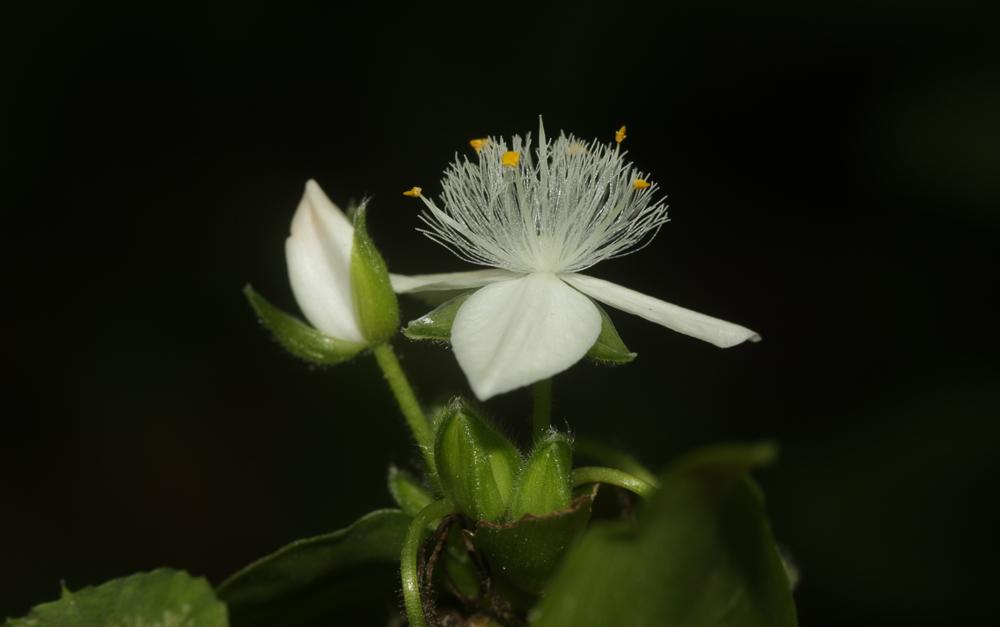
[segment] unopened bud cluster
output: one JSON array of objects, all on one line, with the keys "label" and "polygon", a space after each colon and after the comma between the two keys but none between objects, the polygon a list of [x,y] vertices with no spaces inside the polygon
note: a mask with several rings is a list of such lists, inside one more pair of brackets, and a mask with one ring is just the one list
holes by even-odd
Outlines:
[{"label": "unopened bud cluster", "polygon": [[529,455],[523,456],[511,442],[461,400],[455,400],[445,411],[438,422],[435,444],[435,463],[442,490],[461,513],[475,520],[497,522],[518,520],[527,515],[540,516],[568,507],[571,501],[571,441],[564,435],[554,432],[537,442]]}]

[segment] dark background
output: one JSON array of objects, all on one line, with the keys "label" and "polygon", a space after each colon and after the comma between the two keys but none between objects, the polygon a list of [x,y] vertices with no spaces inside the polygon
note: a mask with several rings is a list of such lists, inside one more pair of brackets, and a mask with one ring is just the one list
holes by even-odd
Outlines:
[{"label": "dark background", "polygon": [[[330,3],[257,5],[229,1],[186,9],[177,4],[5,2],[0,7],[3,92],[0,123],[6,366],[0,476],[0,618],[57,596],[60,579],[73,588],[165,564],[217,580],[291,539],[331,530],[390,502],[383,482],[388,463],[408,464],[416,457],[372,360],[316,372],[285,355],[258,328],[239,291],[248,280],[283,307],[295,309],[285,275],[283,240],[306,178],[315,177],[336,202],[373,195],[370,226],[392,269],[405,272],[458,271],[464,264],[415,232],[417,204],[399,194],[415,183],[436,194],[441,170],[470,137],[533,131],[542,112],[549,128],[609,140],[619,124],[628,124],[630,154],[670,195],[672,221],[645,251],[595,268],[594,274],[758,330],[764,342],[722,351],[621,313],[612,315],[639,360],[618,370],[580,364],[556,381],[556,416],[581,434],[618,443],[657,468],[692,446],[716,441],[773,438],[782,445],[782,461],[761,474],[775,531],[803,571],[797,595],[803,625],[974,624],[994,615],[998,374],[995,297],[1000,215],[1000,65],[993,17],[918,9],[874,14],[857,10],[664,6],[654,13],[620,4],[554,10],[496,4],[445,15],[404,15],[384,7],[362,17]],[[428,401],[467,388],[449,352],[399,341],[407,368]],[[511,433],[523,434],[529,395],[516,391],[488,403]],[[405,301],[406,315],[423,313],[418,303]]]}]

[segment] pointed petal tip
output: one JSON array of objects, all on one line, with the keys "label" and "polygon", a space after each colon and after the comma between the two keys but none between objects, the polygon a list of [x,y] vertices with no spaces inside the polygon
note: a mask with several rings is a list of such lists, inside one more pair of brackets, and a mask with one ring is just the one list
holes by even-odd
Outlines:
[{"label": "pointed petal tip", "polygon": [[683,308],[611,282],[580,274],[567,274],[562,277],[569,284],[598,301],[633,314],[681,333],[707,342],[721,348],[728,348],[748,341],[757,343],[762,339],[759,334],[743,326]]},{"label": "pointed petal tip", "polygon": [[738,329],[734,329],[732,333],[726,337],[720,339],[716,342],[711,342],[722,348],[729,348],[737,346],[747,342],[754,343],[758,343],[763,339],[759,334],[749,329],[739,327]]}]

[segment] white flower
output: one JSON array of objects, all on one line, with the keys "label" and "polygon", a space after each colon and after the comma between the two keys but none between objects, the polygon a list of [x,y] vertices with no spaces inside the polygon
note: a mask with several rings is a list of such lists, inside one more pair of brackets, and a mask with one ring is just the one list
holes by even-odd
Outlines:
[{"label": "white flower", "polygon": [[601,314],[590,298],[724,348],[761,337],[745,327],[697,313],[580,272],[600,262],[634,252],[647,244],[668,219],[665,201],[653,199],[657,186],[626,162],[620,148],[624,127],[616,135],[617,145],[587,144],[565,134],[549,143],[540,120],[537,153],[532,156],[530,135],[513,137],[511,147],[502,139],[473,140],[479,159],[457,158],[445,172],[442,184],[441,208],[415,188],[406,194],[421,197],[426,206],[423,233],[467,261],[494,269],[415,276],[392,275],[393,288],[399,293],[478,288],[460,307],[452,325],[451,340],[457,360],[480,400],[547,378],[570,367],[585,355],[601,331]]},{"label": "white flower", "polygon": [[326,334],[335,338],[357,342],[365,342],[354,300],[350,268],[354,238],[354,228],[346,216],[326,195],[314,180],[309,180],[291,223],[291,233],[286,242],[286,258],[292,291],[304,315],[311,325]]}]

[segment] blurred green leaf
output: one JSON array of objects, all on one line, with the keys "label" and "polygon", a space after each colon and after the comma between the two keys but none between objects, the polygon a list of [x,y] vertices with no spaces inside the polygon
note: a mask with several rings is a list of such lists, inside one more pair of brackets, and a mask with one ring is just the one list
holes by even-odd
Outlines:
[{"label": "blurred green leaf", "polygon": [[504,524],[481,521],[473,534],[473,542],[489,559],[495,576],[504,578],[521,591],[537,594],[542,590],[567,548],[584,528],[589,520],[592,505],[598,489],[596,485],[589,492],[576,498],[568,507],[540,516],[527,515],[516,521]]},{"label": "blurred green leaf", "polygon": [[324,334],[295,317],[280,310],[255,291],[248,284],[244,289],[244,294],[256,313],[262,325],[267,328],[284,348],[294,355],[309,362],[320,365],[331,365],[343,362],[352,358],[365,348],[365,344],[334,338]]},{"label": "blurred green leaf", "polygon": [[777,457],[778,451],[777,446],[772,442],[765,441],[751,444],[729,443],[706,446],[691,452],[683,456],[671,466],[674,471],[704,469],[724,469],[734,471],[748,470],[772,464]]},{"label": "blurred green leaf", "polygon": [[586,355],[590,359],[606,365],[619,365],[626,364],[634,360],[637,355],[626,347],[611,319],[602,306],[595,304],[602,317],[602,325],[600,333],[597,339]]},{"label": "blurred green leaf", "polygon": [[360,608],[370,607],[376,613],[388,602],[391,606],[395,590],[399,587],[398,563],[403,542],[411,517],[398,510],[379,510],[362,517],[350,526],[332,533],[296,541],[257,561],[231,576],[218,587],[218,595],[228,604],[234,627],[274,626],[291,627],[306,626],[325,621],[330,624]]},{"label": "blurred green leaf", "polygon": [[113,580],[95,587],[87,587],[74,592],[64,589],[60,600],[35,606],[26,618],[11,619],[4,623],[4,627],[106,627],[120,625],[124,627],[153,626],[227,627],[228,623],[226,606],[217,599],[209,584],[203,578],[195,578],[182,571],[160,569]]},{"label": "blurred green leaf", "polygon": [[767,522],[757,488],[746,473],[746,468],[761,461],[771,446],[727,446],[696,453],[660,477],[661,486],[635,521],[604,522],[593,525],[568,553],[531,616],[533,626],[546,627],[569,625],[580,627],[627,624],[631,627],[792,627],[798,623],[789,584]]}]

